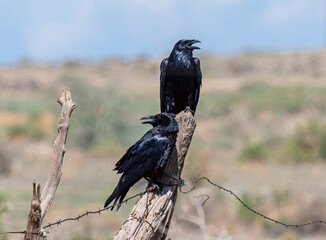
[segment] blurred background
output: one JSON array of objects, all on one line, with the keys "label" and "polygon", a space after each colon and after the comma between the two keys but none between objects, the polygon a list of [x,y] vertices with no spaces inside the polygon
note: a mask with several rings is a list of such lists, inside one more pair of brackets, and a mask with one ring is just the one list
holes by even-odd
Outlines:
[{"label": "blurred background", "polygon": [[[202,60],[203,84],[196,115],[197,126],[182,175],[186,182],[204,176],[236,193],[250,206],[270,217],[289,223],[299,223],[326,219],[326,80],[326,0],[320,0],[202,0],[166,0],[161,2],[145,0],[97,1],[90,0],[72,1],[18,1],[0,0],[0,6],[0,210],[0,231],[25,230],[29,210],[33,179],[44,186],[51,164],[53,142],[56,136],[56,128],[61,108],[55,101],[63,89],[69,89],[77,106],[72,115],[61,182],[44,223],[79,215],[87,210],[97,210],[111,193],[119,178],[112,170],[127,148],[138,140],[149,128],[139,123],[140,117],[159,112],[159,65],[161,60],[168,56],[176,41],[182,38],[201,39],[200,50],[193,53]],[[175,239],[240,239],[325,239],[326,225],[314,225],[296,229],[286,229],[255,216],[244,208],[230,195],[203,184],[200,188],[187,196],[180,193],[168,237]],[[112,239],[126,218],[136,200],[122,206],[119,212],[106,212],[102,215],[90,216],[79,221],[63,224],[50,230],[49,239],[85,240]],[[129,196],[144,190],[146,183],[142,181],[130,191]],[[201,207],[202,199],[195,196],[207,193],[211,198]],[[21,236],[0,236],[0,239],[21,239]]]}]

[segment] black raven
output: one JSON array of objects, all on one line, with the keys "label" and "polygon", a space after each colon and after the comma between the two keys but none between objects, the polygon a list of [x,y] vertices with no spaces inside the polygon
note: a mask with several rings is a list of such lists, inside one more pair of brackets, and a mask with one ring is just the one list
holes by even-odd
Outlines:
[{"label": "black raven", "polygon": [[186,109],[190,109],[194,115],[198,102],[201,84],[202,84],[202,75],[200,67],[200,62],[198,58],[194,58],[192,55],[194,49],[200,49],[200,48],[192,44],[201,42],[195,39],[189,40],[182,39],[176,43],[169,57],[162,61],[160,67],[160,90],[161,112],[166,112],[176,114]]},{"label": "black raven", "polygon": [[114,170],[117,170],[117,173],[123,173],[116,187],[113,192],[106,201],[104,207],[106,207],[114,200],[115,200],[111,210],[117,205],[117,209],[119,208],[124,198],[131,187],[143,177],[151,183],[155,183],[155,179],[163,174],[163,171],[167,161],[175,145],[178,129],[178,125],[172,114],[166,113],[161,113],[154,116],[143,117],[141,120],[148,120],[141,123],[145,124],[150,124],[154,127],[150,130],[139,140],[135,144],[129,148],[122,158],[116,163]]}]

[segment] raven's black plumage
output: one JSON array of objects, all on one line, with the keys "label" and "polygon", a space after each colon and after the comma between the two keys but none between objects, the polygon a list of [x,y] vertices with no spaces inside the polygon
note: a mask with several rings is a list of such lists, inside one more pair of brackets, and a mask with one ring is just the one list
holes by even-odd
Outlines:
[{"label": "raven's black plumage", "polygon": [[167,113],[161,113],[156,115],[142,118],[141,120],[148,119],[144,123],[148,123],[153,125],[153,128],[146,133],[143,137],[127,150],[125,154],[116,164],[115,170],[119,173],[123,173],[116,188],[106,201],[104,207],[107,207],[114,199],[114,203],[112,209],[117,205],[118,208],[131,187],[143,177],[149,180],[154,180],[162,174],[166,163],[175,145],[178,128],[178,124],[172,115]]},{"label": "raven's black plumage", "polygon": [[169,57],[163,60],[160,67],[160,90],[161,112],[166,112],[176,114],[186,109],[187,107],[195,113],[199,98],[200,89],[202,81],[202,77],[199,59],[192,56],[192,51],[195,49],[199,49],[199,47],[191,45],[200,41],[194,39],[192,40],[188,40],[182,39],[176,43]]}]

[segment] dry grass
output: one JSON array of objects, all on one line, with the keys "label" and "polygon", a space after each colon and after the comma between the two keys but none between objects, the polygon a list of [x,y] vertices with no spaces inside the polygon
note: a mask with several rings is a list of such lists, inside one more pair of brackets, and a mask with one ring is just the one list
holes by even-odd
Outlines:
[{"label": "dry grass", "polygon": [[[292,223],[297,223],[326,218],[326,213],[322,207],[326,197],[324,189],[326,180],[324,159],[326,148],[324,132],[326,120],[326,51],[318,52],[257,54],[248,53],[232,58],[202,57],[203,85],[196,118],[198,126],[186,161],[183,175],[186,180],[205,175],[219,184],[231,189],[260,211],[272,217]],[[115,163],[128,147],[137,140],[147,131],[148,127],[139,124],[139,117],[159,112],[159,62],[146,59],[139,59],[131,61],[109,60],[94,64],[88,63],[69,62],[55,66],[39,66],[27,63],[17,66],[0,68],[0,134],[1,138],[0,161],[7,164],[6,173],[0,173],[0,192],[6,193],[8,210],[0,222],[6,230],[24,230],[30,199],[33,179],[44,184],[50,167],[53,140],[55,136],[55,127],[60,108],[55,101],[64,87],[70,89],[78,108],[73,112],[61,184],[45,222],[50,222],[101,207],[115,185],[119,177],[111,171]],[[238,202],[229,196],[204,185],[196,194],[180,197],[169,236],[173,239],[203,239],[203,234],[199,226],[187,220],[187,216],[197,216],[199,212],[193,199],[193,195],[206,193],[212,196],[204,207],[205,222],[211,239],[322,239],[326,226],[313,226],[302,229],[291,230],[276,226],[254,216],[240,207]],[[78,223],[68,223],[51,230],[50,239],[111,239],[126,217],[134,201],[120,208],[118,213],[110,212],[82,220]],[[142,182],[136,185],[130,194],[136,193],[146,185]],[[310,126],[311,121],[315,122],[315,127]]]}]

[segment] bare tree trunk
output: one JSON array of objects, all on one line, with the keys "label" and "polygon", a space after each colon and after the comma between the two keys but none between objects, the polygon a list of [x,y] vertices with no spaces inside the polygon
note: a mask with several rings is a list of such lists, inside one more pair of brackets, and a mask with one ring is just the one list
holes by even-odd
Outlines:
[{"label": "bare tree trunk", "polygon": [[134,239],[151,240],[165,239],[169,228],[177,197],[177,193],[180,176],[183,168],[184,162],[196,125],[194,118],[190,112],[181,112],[176,117],[179,127],[179,131],[175,148],[172,153],[165,169],[164,175],[160,181],[165,185],[160,193],[154,192],[145,193],[133,208],[128,218],[114,238],[116,240]]},{"label": "bare tree trunk", "polygon": [[56,101],[61,104],[62,108],[58,126],[58,134],[56,139],[54,143],[54,151],[52,165],[50,173],[48,179],[44,188],[41,195],[40,192],[40,185],[38,184],[36,191],[36,185],[34,181],[33,186],[33,193],[31,205],[30,213],[28,217],[28,221],[25,235],[23,240],[36,240],[41,237],[46,238],[45,233],[41,228],[42,223],[47,211],[51,204],[60,181],[62,173],[63,158],[66,150],[65,147],[67,135],[69,127],[70,116],[72,112],[76,106],[72,100],[71,95],[69,91],[63,91],[61,97]]}]

